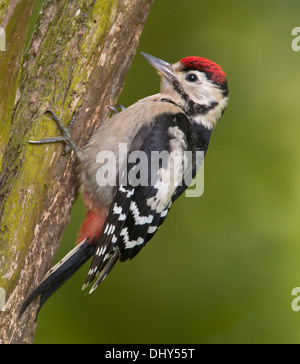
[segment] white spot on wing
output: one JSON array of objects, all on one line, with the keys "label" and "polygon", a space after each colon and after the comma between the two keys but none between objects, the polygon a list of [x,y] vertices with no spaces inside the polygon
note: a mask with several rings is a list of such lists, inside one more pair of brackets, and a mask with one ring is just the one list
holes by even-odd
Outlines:
[{"label": "white spot on wing", "polygon": [[144,243],[144,239],[141,237],[140,237],[136,240],[134,240],[130,241],[129,238],[127,227],[122,230],[120,235],[124,237],[125,248],[128,249],[135,247],[136,245],[140,245]]},{"label": "white spot on wing", "polygon": [[147,232],[150,234],[152,234],[157,230],[157,226],[151,226],[149,227]]},{"label": "white spot on wing", "polygon": [[153,219],[153,215],[145,216],[140,216],[139,210],[135,202],[133,200],[130,205],[130,209],[133,214],[136,225],[140,225],[149,224],[151,223]]},{"label": "white spot on wing", "polygon": [[166,209],[162,211],[160,215],[161,217],[165,217],[168,213],[168,209]]},{"label": "white spot on wing", "polygon": [[121,214],[122,212],[122,207],[121,206],[117,206],[116,202],[113,209],[113,213],[116,214]]},{"label": "white spot on wing", "polygon": [[121,214],[119,218],[119,221],[124,221],[126,218],[126,214]]}]

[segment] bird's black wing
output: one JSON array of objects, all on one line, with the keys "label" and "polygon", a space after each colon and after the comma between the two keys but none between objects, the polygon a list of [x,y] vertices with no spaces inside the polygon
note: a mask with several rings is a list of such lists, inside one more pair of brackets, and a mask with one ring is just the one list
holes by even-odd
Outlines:
[{"label": "bird's black wing", "polygon": [[127,171],[126,177],[119,176],[119,183],[101,235],[96,247],[95,252],[85,284],[89,285],[97,275],[98,278],[92,289],[93,290],[101,283],[118,259],[122,261],[133,258],[153,236],[166,217],[173,201],[172,197],[176,194],[176,199],[187,187],[183,182],[184,167],[183,152],[193,149],[190,137],[189,123],[184,114],[169,114],[165,113],[155,118],[152,122],[140,129],[133,140],[125,166]]}]

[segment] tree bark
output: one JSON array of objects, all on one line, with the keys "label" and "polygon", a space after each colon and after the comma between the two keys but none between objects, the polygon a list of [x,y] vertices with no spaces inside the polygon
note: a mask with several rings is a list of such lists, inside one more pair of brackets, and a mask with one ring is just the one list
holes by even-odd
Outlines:
[{"label": "tree bark", "polygon": [[1,117],[0,140],[0,170],[3,160],[4,152],[8,137],[11,120],[11,116],[14,106],[16,93],[21,69],[20,65],[22,58],[29,20],[33,10],[34,4],[34,0],[11,0],[2,4],[0,8],[0,25],[6,32],[6,39],[7,47],[6,51],[0,51],[0,113]]},{"label": "tree bark", "polygon": [[[35,287],[52,264],[65,228],[69,221],[70,211],[78,192],[79,185],[76,170],[77,161],[74,153],[62,157],[63,145],[57,144],[50,144],[39,146],[27,144],[30,139],[36,140],[48,137],[59,135],[55,124],[42,114],[49,108],[62,117],[63,123],[67,124],[73,112],[78,110],[75,122],[71,131],[74,141],[80,149],[87,142],[96,127],[109,116],[107,105],[113,105],[120,92],[128,69],[132,61],[138,44],[138,40],[153,0],[79,0],[75,1],[63,0],[47,0],[44,4],[32,39],[16,82],[0,90],[1,98],[15,86],[13,101],[6,122],[6,132],[0,135],[0,146],[2,150],[0,154],[0,229],[0,285],[6,292],[7,300],[4,312],[0,312],[0,343],[31,343],[34,337],[35,319],[38,303],[33,303],[19,321],[18,314],[21,304],[30,291]],[[26,1],[28,8],[27,23],[32,9],[31,1]],[[7,47],[11,47],[8,38]]]}]

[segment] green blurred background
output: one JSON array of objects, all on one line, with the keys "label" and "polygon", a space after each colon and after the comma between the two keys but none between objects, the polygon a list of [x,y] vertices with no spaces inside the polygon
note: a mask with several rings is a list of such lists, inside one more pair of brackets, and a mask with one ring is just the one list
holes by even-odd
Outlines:
[{"label": "green blurred background", "polygon": [[[205,162],[205,192],[201,198],[182,198],[177,201],[159,232],[132,262],[118,263],[110,275],[92,295],[80,290],[88,269],[87,264],[46,303],[39,315],[35,343],[300,343],[300,312],[294,312],[291,307],[293,288],[300,286],[300,226],[299,221],[300,199],[300,104],[299,99],[300,53],[292,50],[292,29],[300,25],[300,0],[258,0],[236,1],[156,0],[142,34],[139,49],[170,62],[175,62],[184,57],[197,55],[211,59],[222,65],[228,77],[230,93],[229,107],[214,132]],[[123,92],[118,101],[126,106],[145,96],[158,92],[159,78],[138,52],[127,77]],[[79,227],[84,218],[84,210],[80,198],[72,210],[71,221],[58,254],[57,261],[73,247]]]}]

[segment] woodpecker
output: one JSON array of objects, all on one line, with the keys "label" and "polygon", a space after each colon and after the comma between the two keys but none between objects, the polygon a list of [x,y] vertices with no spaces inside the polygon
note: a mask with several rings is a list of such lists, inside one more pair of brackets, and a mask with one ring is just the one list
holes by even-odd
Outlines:
[{"label": "woodpecker", "polygon": [[[228,87],[225,73],[218,64],[201,57],[185,57],[175,64],[171,64],[145,53],[140,54],[156,69],[161,77],[161,89],[160,93],[141,99],[131,106],[118,112],[115,107],[109,107],[116,112],[108,122],[102,123],[82,150],[78,150],[70,136],[70,127],[74,121],[75,113],[69,127],[65,128],[54,113],[48,111],[63,133],[63,137],[30,142],[40,144],[62,141],[75,151],[79,158],[81,169],[81,189],[84,202],[87,209],[85,220],[80,229],[78,243],[72,251],[68,254],[47,273],[38,286],[22,304],[21,315],[34,299],[40,296],[39,309],[49,297],[92,256],[92,260],[83,288],[93,283],[90,293],[97,288],[117,262],[132,259],[153,236],[165,219],[172,204],[185,190],[189,184],[184,180],[185,168],[182,163],[176,166],[168,158],[159,164],[155,174],[152,170],[151,153],[156,152],[166,152],[181,156],[188,151],[192,154],[192,163],[191,178],[194,178],[199,167],[193,158],[198,150],[206,153],[211,135],[217,122],[221,117],[228,104]],[[98,156],[108,152],[114,156],[114,172],[108,178],[106,173],[99,173],[99,163]],[[143,165],[144,169],[133,174],[138,166],[137,159],[129,157],[136,152],[148,156],[147,160]],[[134,184],[130,174],[146,178],[146,183]],[[120,152],[120,144],[128,147]]]}]

